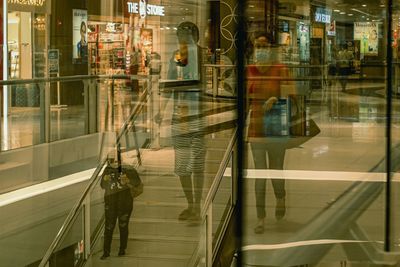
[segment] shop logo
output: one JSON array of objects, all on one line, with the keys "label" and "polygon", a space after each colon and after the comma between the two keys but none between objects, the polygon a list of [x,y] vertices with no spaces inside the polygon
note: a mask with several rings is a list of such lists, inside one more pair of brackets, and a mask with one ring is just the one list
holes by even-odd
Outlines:
[{"label": "shop logo", "polygon": [[153,5],[146,3],[146,0],[139,0],[139,3],[129,2],[127,2],[127,5],[128,13],[135,14],[139,14],[141,18],[145,18],[147,15],[158,16],[165,16],[165,6]]},{"label": "shop logo", "polygon": [[8,3],[11,4],[27,5],[34,6],[43,6],[45,2],[45,0],[8,0]]},{"label": "shop logo", "polygon": [[146,16],[146,4],[145,0],[140,0],[139,5],[139,13],[141,18],[145,18]]}]

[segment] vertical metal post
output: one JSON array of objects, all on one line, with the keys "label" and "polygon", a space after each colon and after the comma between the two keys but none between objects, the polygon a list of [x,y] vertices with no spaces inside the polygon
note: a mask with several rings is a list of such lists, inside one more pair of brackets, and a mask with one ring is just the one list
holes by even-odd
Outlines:
[{"label": "vertical metal post", "polygon": [[91,229],[90,225],[91,221],[91,215],[90,217],[91,210],[90,195],[89,193],[84,202],[86,203],[83,205],[84,211],[84,258],[86,261],[89,257],[91,252]]},{"label": "vertical metal post", "polygon": [[218,94],[218,68],[215,64],[213,67],[212,65],[212,91],[213,97],[216,97]]},{"label": "vertical metal post", "polygon": [[208,267],[212,267],[213,251],[212,243],[213,239],[212,230],[212,211],[213,203],[211,203],[209,207],[207,212],[206,225],[206,266]]},{"label": "vertical metal post", "polygon": [[245,101],[247,86],[246,88],[245,65],[245,59],[246,49],[245,45],[247,40],[246,33],[246,26],[245,13],[247,0],[237,0],[237,32],[236,45],[237,49],[236,53],[237,57],[237,106],[238,117],[237,122],[238,132],[237,147],[236,170],[238,179],[237,190],[236,194],[238,198],[237,203],[237,220],[236,235],[238,242],[238,253],[237,266],[242,266],[242,255],[241,251],[243,235],[243,196],[244,188],[243,176],[244,158],[245,160],[244,151],[244,140],[245,122],[246,114],[245,110],[246,108]]},{"label": "vertical metal post", "polygon": [[39,89],[40,93],[40,143],[46,143],[50,142],[50,136],[51,132],[50,127],[50,111],[51,113],[50,106],[50,81],[43,86],[39,85],[41,84],[37,83],[34,85]]},{"label": "vertical metal post", "polygon": [[89,101],[89,81],[87,80],[83,80],[84,92],[83,94],[84,98],[84,111],[85,115],[84,124],[85,134],[87,134],[90,132],[89,127],[90,108]]},{"label": "vertical metal post", "polygon": [[111,111],[111,130],[113,131],[117,130],[115,128],[115,123],[114,119],[115,121],[114,115],[115,111],[114,110],[114,79],[115,78],[111,77],[112,81],[111,88],[110,105]]},{"label": "vertical metal post", "polygon": [[391,187],[392,163],[391,154],[391,146],[392,140],[391,135],[392,113],[392,85],[393,81],[392,73],[393,69],[392,62],[393,64],[392,41],[392,12],[393,4],[392,0],[387,0],[387,48],[387,88],[386,119],[386,140],[387,138],[386,147],[386,174],[387,178],[386,185],[386,198],[385,229],[385,241],[384,248],[386,252],[390,252],[392,240],[391,239],[391,226],[392,228],[391,219],[392,219],[391,212],[391,204],[392,200]]}]

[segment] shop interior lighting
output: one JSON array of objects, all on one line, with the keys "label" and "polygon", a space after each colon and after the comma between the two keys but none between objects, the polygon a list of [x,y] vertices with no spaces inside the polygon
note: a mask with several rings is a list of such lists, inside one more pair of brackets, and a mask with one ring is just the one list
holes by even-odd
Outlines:
[{"label": "shop interior lighting", "polygon": [[353,14],[349,13],[348,16],[353,16]]},{"label": "shop interior lighting", "polygon": [[254,8],[256,6],[252,5],[249,5],[249,8]]},{"label": "shop interior lighting", "polygon": [[340,12],[341,16],[342,15],[346,14],[346,12]]},{"label": "shop interior lighting", "polygon": [[366,4],[362,4],[362,7],[366,7],[367,5]]},{"label": "shop interior lighting", "polygon": [[372,15],[368,13],[354,8],[351,9],[351,10],[365,15],[370,16]]},{"label": "shop interior lighting", "polygon": [[340,10],[336,9],[335,8],[334,12],[340,12]]}]

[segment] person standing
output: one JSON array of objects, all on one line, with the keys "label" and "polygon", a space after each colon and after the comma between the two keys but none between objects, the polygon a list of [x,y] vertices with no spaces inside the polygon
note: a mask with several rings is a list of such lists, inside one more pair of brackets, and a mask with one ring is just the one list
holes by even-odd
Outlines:
[{"label": "person standing", "polygon": [[338,70],[338,74],[340,77],[338,78],[341,85],[341,92],[345,92],[348,79],[348,77],[351,73],[351,64],[354,57],[352,52],[348,50],[348,46],[347,44],[343,44],[340,51],[338,52],[337,61]]},{"label": "person standing", "polygon": [[103,254],[100,258],[104,260],[110,256],[111,245],[113,232],[117,221],[118,221],[120,236],[120,244],[118,256],[123,256],[127,247],[128,237],[128,231],[129,221],[133,208],[133,198],[131,194],[131,189],[134,183],[134,175],[138,175],[135,169],[133,168],[128,169],[127,167],[122,168],[122,174],[119,170],[118,165],[115,161],[115,158],[111,157],[108,161],[107,165],[102,175],[100,186],[105,190],[104,198],[105,210],[105,220],[104,239]]},{"label": "person standing", "polygon": [[[253,56],[254,58],[254,64],[249,65],[247,70],[249,99],[250,103],[250,123],[248,133],[248,137],[256,169],[272,169],[283,170],[287,138],[282,132],[281,115],[281,90],[280,85],[284,82],[274,78],[288,77],[288,70],[283,64],[279,64],[279,53],[274,50],[265,33],[260,33],[255,36]],[[254,229],[255,234],[259,234],[264,232],[264,222],[266,215],[266,179],[255,179],[256,208],[258,221]],[[286,210],[285,199],[286,195],[284,179],[275,178],[271,180],[276,200],[275,216],[278,221],[285,216]],[[274,77],[270,79],[267,77]]]}]

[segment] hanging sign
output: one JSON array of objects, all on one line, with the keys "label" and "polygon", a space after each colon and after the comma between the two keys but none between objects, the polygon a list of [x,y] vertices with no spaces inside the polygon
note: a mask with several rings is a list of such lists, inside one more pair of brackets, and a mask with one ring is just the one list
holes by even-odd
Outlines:
[{"label": "hanging sign", "polygon": [[315,14],[314,18],[315,22],[326,23],[331,23],[331,15],[332,13],[330,9],[319,7],[318,6],[315,10]]}]

